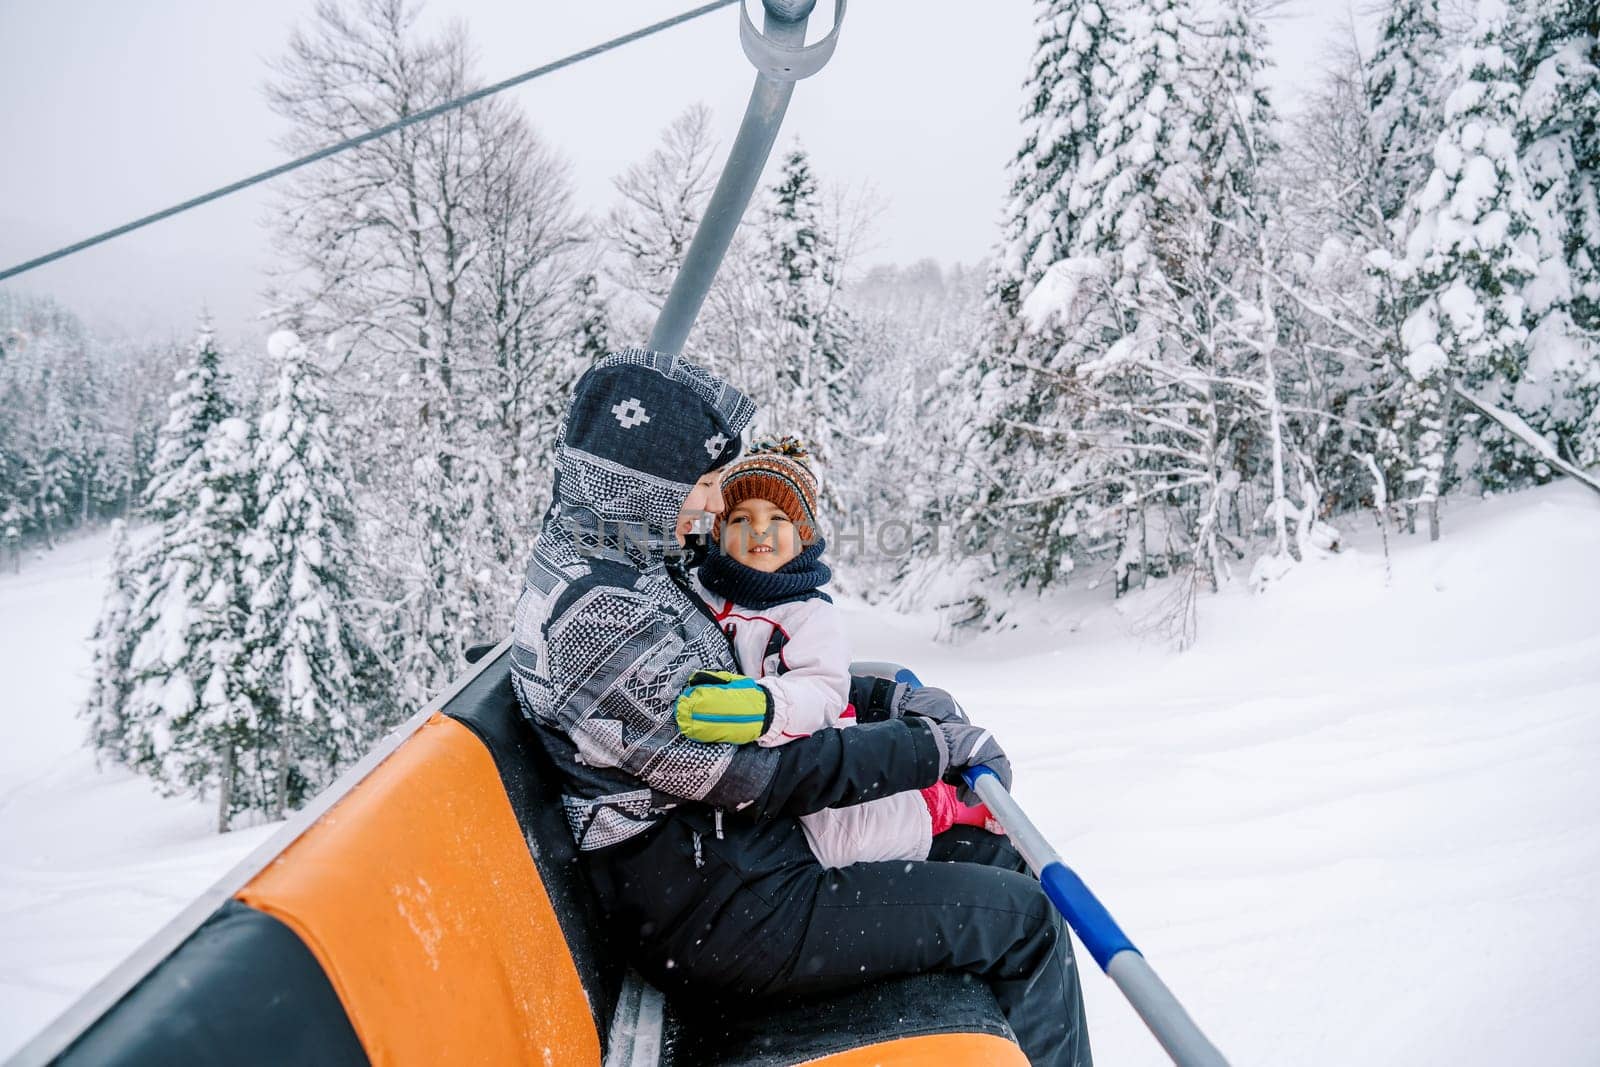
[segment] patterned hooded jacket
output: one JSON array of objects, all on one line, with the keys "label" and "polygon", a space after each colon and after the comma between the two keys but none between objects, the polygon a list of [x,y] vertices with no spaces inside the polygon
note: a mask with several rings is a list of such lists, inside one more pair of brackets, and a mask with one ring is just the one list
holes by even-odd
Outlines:
[{"label": "patterned hooded jacket", "polygon": [[640,833],[680,798],[733,808],[761,793],[775,766],[761,749],[699,743],[680,734],[668,708],[693,668],[736,670],[729,646],[717,626],[668,574],[668,558],[679,550],[672,533],[681,503],[698,477],[738,456],[741,434],[756,411],[751,400],[714,376],[675,356],[631,348],[604,358],[579,379],[558,443],[554,499],[532,554],[516,613],[511,675],[526,715],[547,728],[541,735],[566,778],[565,813],[581,849],[603,848]]},{"label": "patterned hooded jacket", "polygon": [[[736,670],[730,644],[697,596],[667,569],[678,551],[673,532],[680,505],[699,476],[735,458],[755,405],[717,377],[675,356],[631,348],[604,358],[580,378],[558,441],[554,498],[534,549],[516,612],[511,676],[523,708],[562,776],[564,811],[581,850],[602,849],[644,833],[684,801],[760,819],[803,815],[829,807],[844,807],[930,784],[940,775],[942,748],[922,720],[898,719],[819,733],[781,748],[700,743],[678,732],[673,701],[694,668]],[[730,841],[747,833],[730,825]]]}]

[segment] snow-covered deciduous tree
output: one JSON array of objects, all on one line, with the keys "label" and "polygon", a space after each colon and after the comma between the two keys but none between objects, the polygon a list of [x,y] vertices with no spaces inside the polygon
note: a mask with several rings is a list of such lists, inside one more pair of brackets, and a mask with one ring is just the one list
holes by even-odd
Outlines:
[{"label": "snow-covered deciduous tree", "polygon": [[581,274],[576,283],[580,311],[575,344],[577,359],[581,365],[587,366],[614,350],[611,337],[613,331],[611,311],[601,292],[599,279],[593,271]]},{"label": "snow-covered deciduous tree", "polygon": [[[834,507],[848,499],[835,493],[854,482],[853,465],[867,462],[873,431],[864,425],[877,416],[858,408],[860,368],[853,355],[857,327],[839,297],[846,269],[865,225],[866,205],[822,187],[805,152],[797,146],[785,154],[772,186],[759,190],[721,265],[685,346],[685,354],[733,381],[762,402],[758,433],[795,434],[808,444]],[[698,104],[673,121],[656,147],[615,181],[619,199],[602,229],[608,244],[607,271],[614,284],[634,299],[621,302],[613,333],[646,336],[691,243],[712,187],[716,147],[710,134],[710,113]]]},{"label": "snow-covered deciduous tree", "polygon": [[982,380],[974,355],[985,349],[992,323],[986,291],[992,272],[987,265],[942,267],[927,259],[905,268],[875,267],[847,292],[850,310],[860,324],[859,360],[864,366],[856,409],[869,412],[871,441],[854,443],[867,462],[853,465],[852,495],[866,502],[839,516],[841,549],[859,552],[859,562],[843,575],[864,593],[889,595],[901,606],[936,606],[955,627],[977,621],[986,614],[985,579],[993,577],[986,560],[967,550],[974,535],[976,484],[988,488],[998,475],[981,464],[982,423],[975,417],[973,387]]},{"label": "snow-covered deciduous tree", "polygon": [[1400,288],[1390,276],[1370,268],[1367,257],[1375,252],[1389,253],[1395,241],[1384,213],[1385,167],[1375,142],[1368,101],[1368,74],[1352,42],[1337,45],[1320,80],[1305,93],[1300,109],[1286,123],[1274,182],[1277,201],[1268,219],[1283,239],[1276,269],[1285,298],[1279,320],[1286,349],[1302,368],[1295,400],[1324,414],[1310,424],[1309,449],[1329,506],[1337,512],[1376,506],[1369,459],[1381,471],[1384,504],[1403,495],[1403,475],[1409,464],[1404,427],[1396,418],[1403,373],[1399,363],[1399,320],[1390,312]]},{"label": "snow-covered deciduous tree", "polygon": [[[465,647],[506,627],[530,517],[539,513],[551,487],[547,442],[553,437],[565,390],[581,366],[573,341],[581,310],[576,279],[588,261],[565,167],[508,101],[491,98],[379,139],[306,170],[287,189],[278,237],[287,268],[279,312],[337,372],[329,378],[340,417],[338,446],[353,462],[364,548],[385,564],[371,573],[363,599],[384,609],[365,622],[403,685],[396,699],[408,705],[420,700],[459,666]],[[467,43],[459,28],[430,36],[417,30],[417,7],[408,0],[320,0],[309,25],[296,31],[269,90],[272,104],[292,125],[285,146],[297,154],[460,96],[476,86]]]},{"label": "snow-covered deciduous tree", "polygon": [[[672,121],[662,133],[659,143],[613,181],[618,199],[600,229],[606,244],[605,273],[618,294],[611,332],[628,343],[644,343],[690,245],[716,180],[717,148],[710,109],[696,103]],[[769,348],[775,314],[758,226],[761,208],[759,198],[742,218],[685,345],[684,354],[760,396],[759,385],[772,366]]]},{"label": "snow-covered deciduous tree", "polygon": [[[615,252],[609,263],[617,286],[642,302],[651,311],[660,310],[688,248],[715,182],[711,110],[701,103],[688,107],[663,132],[659,142],[642,160],[629,166],[613,183],[619,199],[608,215],[602,231]],[[648,332],[642,314],[634,332]]]},{"label": "snow-covered deciduous tree", "polygon": [[349,576],[359,563],[351,545],[353,519],[346,491],[347,477],[333,447],[326,396],[317,369],[295,335],[282,330],[268,341],[278,368],[277,389],[257,421],[255,453],[257,476],[255,526],[244,546],[250,615],[244,638],[250,656],[248,685],[261,719],[272,734],[258,759],[277,776],[269,810],[278,818],[324,786],[391,723],[369,718],[385,709],[371,698],[389,688],[361,633]]}]

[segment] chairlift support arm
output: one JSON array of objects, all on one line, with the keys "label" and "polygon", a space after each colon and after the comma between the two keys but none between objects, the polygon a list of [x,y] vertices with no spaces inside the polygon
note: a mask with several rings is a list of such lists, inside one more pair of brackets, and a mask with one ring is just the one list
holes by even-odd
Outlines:
[{"label": "chairlift support arm", "polygon": [[680,354],[769,158],[797,81],[817,73],[834,54],[847,0],[836,0],[833,26],[825,38],[806,46],[806,25],[817,0],[762,0],[765,30],[757,30],[745,4],[741,3],[740,41],[746,55],[758,71],[744,118],[714,191],[651,334],[650,348]]}]

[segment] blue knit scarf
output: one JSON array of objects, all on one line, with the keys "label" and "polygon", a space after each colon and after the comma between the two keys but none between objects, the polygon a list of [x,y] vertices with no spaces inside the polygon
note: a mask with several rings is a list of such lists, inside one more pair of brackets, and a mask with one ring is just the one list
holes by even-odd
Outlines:
[{"label": "blue knit scarf", "polygon": [[782,603],[818,597],[830,602],[832,598],[818,588],[831,580],[831,570],[821,559],[826,542],[819,537],[795,558],[774,572],[763,572],[740,563],[726,554],[713,542],[698,573],[699,578],[708,590],[743,607],[760,611]]}]

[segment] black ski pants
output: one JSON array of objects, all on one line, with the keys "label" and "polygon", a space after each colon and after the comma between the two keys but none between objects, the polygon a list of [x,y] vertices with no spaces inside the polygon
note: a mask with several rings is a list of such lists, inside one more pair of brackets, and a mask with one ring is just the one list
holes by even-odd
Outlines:
[{"label": "black ski pants", "polygon": [[892,976],[938,971],[968,972],[988,981],[1023,1051],[1035,1067],[1090,1067],[1092,1061],[1072,943],[1059,916],[1006,839],[964,826],[936,837],[929,862],[877,862],[825,870],[813,858],[796,821],[779,820],[758,824],[727,822],[722,834],[703,811],[675,814],[643,840],[590,856],[590,873],[608,917],[639,945],[635,963],[659,986],[693,996],[756,997],[836,991]]}]

